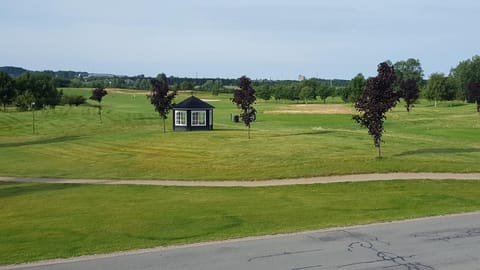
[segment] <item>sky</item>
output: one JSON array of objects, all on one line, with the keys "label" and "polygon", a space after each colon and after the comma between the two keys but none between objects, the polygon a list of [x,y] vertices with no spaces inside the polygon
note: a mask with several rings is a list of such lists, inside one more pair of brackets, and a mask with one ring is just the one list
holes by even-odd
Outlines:
[{"label": "sky", "polygon": [[474,0],[250,0],[241,1],[195,0],[95,0],[70,1],[66,0],[0,0],[0,66],[17,66],[32,70],[70,70],[133,76],[141,74],[154,77],[159,73],[182,77],[237,78],[245,74],[253,79],[297,79],[299,75],[328,79],[350,79],[359,73],[375,77],[377,64],[386,60],[394,62],[411,58],[420,59],[426,77],[435,72],[447,73],[460,62],[480,53],[480,37],[478,29],[480,22],[480,1]]}]

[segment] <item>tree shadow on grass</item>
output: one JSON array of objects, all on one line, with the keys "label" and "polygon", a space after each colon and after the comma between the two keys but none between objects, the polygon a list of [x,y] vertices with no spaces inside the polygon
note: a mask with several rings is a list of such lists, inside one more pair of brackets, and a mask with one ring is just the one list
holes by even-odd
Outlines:
[{"label": "tree shadow on grass", "polygon": [[[212,130],[210,131],[217,132],[223,132],[240,131],[245,131],[247,128],[243,126],[240,128],[215,128]],[[252,130],[253,132],[253,129]]]},{"label": "tree shadow on grass", "polygon": [[38,145],[49,144],[56,143],[60,143],[70,141],[77,140],[81,137],[79,136],[64,136],[60,137],[52,138],[41,139],[30,141],[17,142],[7,143],[0,143],[0,148],[7,147],[17,147],[21,146]]},{"label": "tree shadow on grass", "polygon": [[480,149],[478,148],[430,148],[426,149],[421,149],[410,151],[406,151],[402,153],[395,155],[398,156],[404,156],[422,154],[453,154],[474,153],[480,153]]},{"label": "tree shadow on grass", "polygon": [[160,120],[162,119],[158,116],[152,116],[150,117],[141,117],[133,118],[133,120],[146,121],[144,120],[152,121],[156,120]]},{"label": "tree shadow on grass", "polygon": [[58,184],[36,183],[26,183],[4,182],[0,182],[0,199],[10,197],[21,196],[41,192],[59,191],[73,188],[77,188],[81,186],[80,184]]}]

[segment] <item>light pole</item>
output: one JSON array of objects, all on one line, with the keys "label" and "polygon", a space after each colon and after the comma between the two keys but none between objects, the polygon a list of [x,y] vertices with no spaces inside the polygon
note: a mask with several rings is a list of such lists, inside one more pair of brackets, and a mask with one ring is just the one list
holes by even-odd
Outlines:
[{"label": "light pole", "polygon": [[35,134],[35,102],[33,102],[31,103],[32,113],[32,122],[33,134]]}]

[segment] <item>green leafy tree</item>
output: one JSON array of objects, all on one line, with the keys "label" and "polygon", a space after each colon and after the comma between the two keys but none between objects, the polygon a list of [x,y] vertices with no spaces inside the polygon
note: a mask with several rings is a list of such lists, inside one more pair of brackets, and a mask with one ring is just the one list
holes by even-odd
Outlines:
[{"label": "green leafy tree", "polygon": [[33,95],[30,91],[25,91],[17,96],[16,95],[15,102],[15,107],[16,105],[18,111],[27,111],[30,107],[30,109],[34,109],[32,108],[37,106],[35,105],[31,105],[35,102],[35,98]]},{"label": "green leafy tree", "polygon": [[316,93],[324,103],[326,103],[326,99],[331,96],[333,96],[335,92],[335,88],[331,86],[324,84],[320,86],[319,86]]},{"label": "green leafy tree", "polygon": [[256,92],[256,96],[264,100],[270,100],[272,96],[272,90],[271,86],[267,84],[263,84],[263,85],[257,87]]},{"label": "green leafy tree", "polygon": [[480,56],[476,55],[469,59],[460,62],[455,68],[451,70],[450,75],[453,79],[456,84],[457,88],[456,98],[468,101],[469,97],[470,86],[472,82],[480,81]]},{"label": "green leafy tree", "polygon": [[53,77],[45,73],[25,73],[16,79],[16,88],[19,95],[21,95],[28,91],[34,97],[35,107],[38,108],[42,108],[45,106],[49,106],[53,108],[60,103],[61,99],[61,93],[57,89],[55,85],[55,81]]},{"label": "green leafy tree", "polygon": [[395,79],[394,67],[385,62],[378,64],[378,75],[375,77],[367,80],[365,89],[362,94],[357,100],[354,107],[360,112],[360,115],[353,116],[353,119],[363,127],[367,128],[369,133],[373,138],[374,144],[376,148],[377,146],[379,159],[381,156],[381,149],[382,135],[384,131],[384,121],[386,118],[386,113],[395,106],[399,98],[398,94],[394,91],[393,86]]},{"label": "green leafy tree", "polygon": [[247,76],[242,76],[239,80],[239,87],[241,88],[235,90],[232,100],[242,112],[240,116],[242,120],[248,128],[248,137],[250,140],[250,127],[252,122],[256,119],[256,110],[253,106],[256,100],[255,91],[251,85],[251,81]]},{"label": "green leafy tree", "polygon": [[347,87],[343,91],[341,96],[345,103],[346,102],[355,102],[361,95],[365,87],[366,83],[365,77],[364,77],[362,73],[359,73],[353,78],[352,79]]},{"label": "green leafy tree", "polygon": [[223,84],[222,80],[218,79],[214,81],[214,83],[212,93],[213,95],[217,95],[224,90]]},{"label": "green leafy tree", "polygon": [[276,100],[298,100],[300,99],[299,94],[299,89],[298,85],[292,84],[278,84],[271,88],[272,90],[273,95]]},{"label": "green leafy tree", "polygon": [[420,61],[417,59],[410,58],[405,61],[399,61],[394,64],[395,73],[396,79],[395,86],[400,88],[401,82],[409,80],[415,80],[417,86],[421,86],[423,82],[423,78],[424,74]]},{"label": "green leafy tree", "polygon": [[219,94],[223,89],[223,85],[222,80],[208,80],[202,85],[201,85],[200,89],[207,91],[209,91],[215,96],[219,95]]},{"label": "green leafy tree", "polygon": [[102,122],[102,107],[101,102],[104,96],[107,95],[107,92],[104,87],[98,87],[94,89],[93,88],[91,98],[89,99],[97,101],[99,103],[99,107],[98,113],[100,118],[100,122]]},{"label": "green leafy tree", "polygon": [[188,81],[183,81],[182,83],[181,81],[180,88],[183,90],[194,90],[194,84],[193,86],[192,82]]},{"label": "green leafy tree", "polygon": [[163,126],[164,134],[166,131],[166,120],[170,111],[174,105],[173,101],[176,95],[176,91],[169,91],[167,78],[164,73],[162,77],[162,75],[158,77],[160,79],[152,79],[151,82],[152,89],[150,94],[148,96],[152,105],[155,107],[155,111],[157,111],[163,120]]},{"label": "green leafy tree", "polygon": [[6,72],[0,71],[0,102],[2,103],[4,111],[6,111],[6,106],[10,104],[14,101],[16,96],[15,85],[14,81]]},{"label": "green leafy tree", "polygon": [[76,95],[74,96],[62,96],[62,104],[68,105],[70,106],[74,106],[72,105],[78,106],[86,103],[86,99],[84,96]]},{"label": "green leafy tree", "polygon": [[434,106],[437,107],[437,101],[450,100],[454,100],[456,95],[455,87],[454,86],[452,80],[447,77],[442,73],[432,73],[423,91],[423,96],[429,100],[434,101]]},{"label": "green leafy tree", "polygon": [[410,58],[405,61],[399,61],[394,64],[395,75],[396,79],[394,83],[394,88],[401,96],[405,100],[407,112],[409,112],[414,102],[418,99],[419,95],[419,88],[423,83],[423,79],[424,73],[419,60],[417,59]]},{"label": "green leafy tree", "polygon": [[315,89],[311,86],[307,86],[309,85],[301,87],[299,94],[299,98],[303,100],[304,100],[305,104],[309,103],[308,102],[308,100],[315,100],[316,98],[316,94]]}]

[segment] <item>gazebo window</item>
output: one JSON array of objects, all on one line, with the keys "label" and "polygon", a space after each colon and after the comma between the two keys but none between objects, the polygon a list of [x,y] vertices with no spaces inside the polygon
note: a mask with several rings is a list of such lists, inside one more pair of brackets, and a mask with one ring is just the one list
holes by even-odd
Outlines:
[{"label": "gazebo window", "polygon": [[175,125],[178,126],[186,126],[187,124],[187,112],[185,111],[175,111]]},{"label": "gazebo window", "polygon": [[206,112],[204,111],[192,111],[192,126],[206,126]]}]

